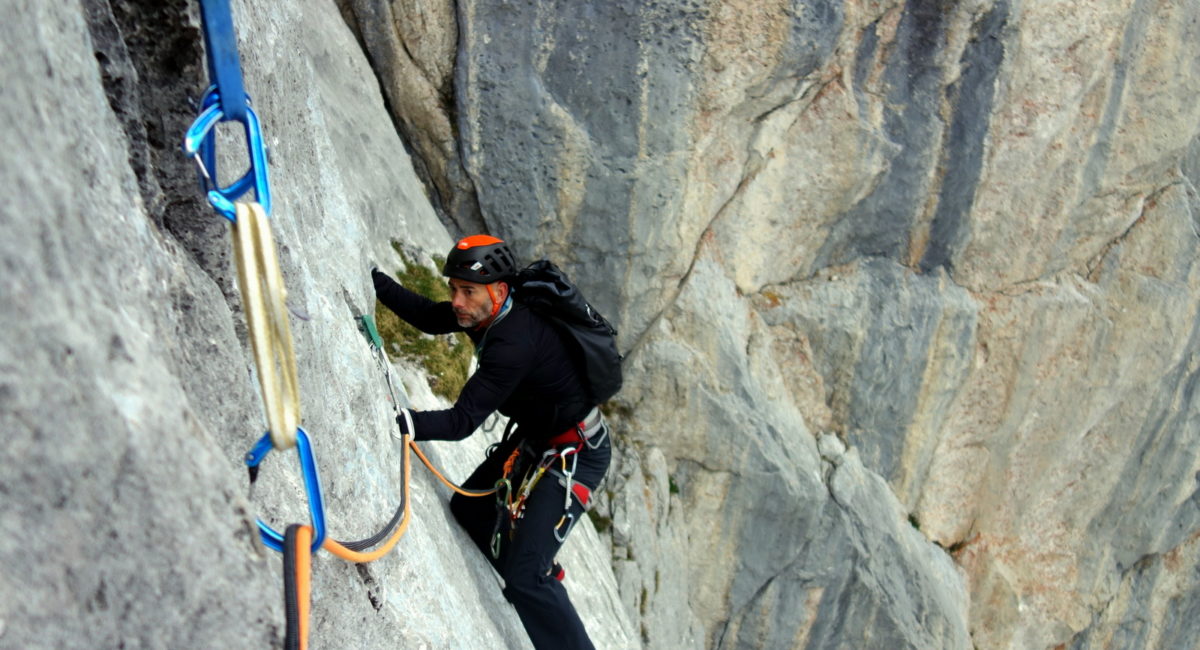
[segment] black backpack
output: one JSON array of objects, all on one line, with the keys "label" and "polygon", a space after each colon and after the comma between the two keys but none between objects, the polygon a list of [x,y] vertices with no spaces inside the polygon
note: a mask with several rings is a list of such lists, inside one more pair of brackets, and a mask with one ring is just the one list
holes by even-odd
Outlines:
[{"label": "black backpack", "polygon": [[514,298],[551,322],[565,334],[567,340],[573,342],[582,361],[592,403],[598,405],[608,400],[620,390],[622,383],[621,364],[622,358],[616,344],[617,330],[587,302],[578,289],[561,270],[548,260],[538,260],[519,272],[512,282]]}]

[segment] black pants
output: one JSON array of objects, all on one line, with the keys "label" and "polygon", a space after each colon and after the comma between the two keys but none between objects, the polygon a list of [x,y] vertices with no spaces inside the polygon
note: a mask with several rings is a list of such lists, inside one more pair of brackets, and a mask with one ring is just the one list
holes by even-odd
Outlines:
[{"label": "black pants", "polygon": [[[535,648],[593,649],[592,644],[562,582],[549,574],[561,543],[554,532],[564,513],[565,489],[557,477],[546,472],[526,501],[524,513],[510,540],[506,514],[501,531],[501,551],[498,558],[493,557],[491,546],[497,518],[497,504],[494,498],[465,497],[455,493],[450,502],[452,513],[505,581],[504,596],[514,606]],[[584,445],[576,458],[573,480],[595,491],[607,470],[611,459],[611,445],[606,424],[605,429],[594,436],[592,440],[602,438],[594,449]],[[502,475],[503,465],[514,447],[510,445],[494,450],[463,484],[464,488],[477,490],[490,489]],[[573,515],[572,526],[583,516],[584,506],[573,498],[569,513]],[[535,465],[538,459],[527,451],[521,461]],[[570,529],[562,525],[557,536],[564,538]],[[514,476],[512,489],[517,491],[521,476]]]}]

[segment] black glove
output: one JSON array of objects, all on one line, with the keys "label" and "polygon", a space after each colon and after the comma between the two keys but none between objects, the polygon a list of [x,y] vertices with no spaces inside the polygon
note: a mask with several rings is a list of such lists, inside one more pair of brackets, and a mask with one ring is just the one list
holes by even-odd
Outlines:
[{"label": "black glove", "polygon": [[389,276],[381,271],[376,267],[372,267],[371,271],[371,275],[376,292],[384,286],[393,281]]},{"label": "black glove", "polygon": [[411,415],[408,409],[400,409],[400,413],[396,417],[396,422],[402,435],[412,435],[414,434]]}]

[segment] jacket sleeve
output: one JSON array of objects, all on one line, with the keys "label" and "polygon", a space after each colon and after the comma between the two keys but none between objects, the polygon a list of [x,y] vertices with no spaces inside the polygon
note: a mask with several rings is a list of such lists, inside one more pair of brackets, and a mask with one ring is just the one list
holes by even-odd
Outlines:
[{"label": "jacket sleeve", "polygon": [[402,286],[387,275],[377,270],[372,270],[372,277],[377,297],[382,304],[401,318],[423,332],[430,334],[443,334],[464,330],[458,323],[449,302],[435,302]]},{"label": "jacket sleeve", "polygon": [[519,341],[491,339],[487,341],[481,354],[477,370],[466,383],[453,407],[445,410],[417,412],[412,413],[414,424],[414,439],[418,441],[427,440],[461,440],[471,435],[491,413],[499,409],[529,372],[533,356]]}]

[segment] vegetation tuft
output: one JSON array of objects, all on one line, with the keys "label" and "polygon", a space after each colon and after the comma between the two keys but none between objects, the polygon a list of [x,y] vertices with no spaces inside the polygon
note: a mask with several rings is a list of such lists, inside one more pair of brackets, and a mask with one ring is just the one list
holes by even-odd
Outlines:
[{"label": "vegetation tuft", "polygon": [[[451,400],[455,399],[465,383],[473,350],[468,338],[462,333],[435,336],[424,334],[398,317],[376,300],[375,318],[379,333],[385,342],[385,348],[391,356],[397,352],[407,358],[419,362],[426,371],[431,389],[436,394]],[[413,262],[402,252],[398,243],[393,242],[393,248],[400,254],[406,266],[395,274],[396,280],[407,288],[436,301],[449,300],[449,291],[441,277],[429,268]],[[435,260],[440,268],[444,261]]]},{"label": "vegetation tuft", "polygon": [[587,514],[591,520],[597,533],[603,534],[611,529],[613,523],[611,518],[599,514],[594,510],[588,510]]}]

